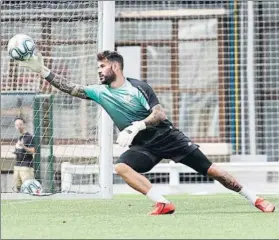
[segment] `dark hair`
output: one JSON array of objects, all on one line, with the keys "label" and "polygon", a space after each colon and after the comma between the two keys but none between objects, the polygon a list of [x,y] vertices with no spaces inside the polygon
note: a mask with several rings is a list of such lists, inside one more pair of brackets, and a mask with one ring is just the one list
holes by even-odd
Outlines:
[{"label": "dark hair", "polygon": [[97,54],[97,60],[100,61],[106,60],[114,62],[118,62],[120,65],[122,71],[124,67],[124,63],[122,55],[121,56],[118,52],[114,51],[111,51],[108,50],[101,52]]},{"label": "dark hair", "polygon": [[21,117],[17,117],[14,119],[14,123],[16,120],[22,120],[24,124],[25,122],[25,120]]}]

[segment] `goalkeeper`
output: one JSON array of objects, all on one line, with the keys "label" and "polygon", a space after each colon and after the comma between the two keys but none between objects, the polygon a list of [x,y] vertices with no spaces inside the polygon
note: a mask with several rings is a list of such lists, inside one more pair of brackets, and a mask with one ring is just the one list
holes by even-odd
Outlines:
[{"label": "goalkeeper", "polygon": [[272,212],[276,209],[273,204],[257,196],[239,183],[228,173],[218,167],[207,159],[207,158],[191,140],[175,127],[172,124],[168,119],[153,90],[147,83],[134,79],[123,77],[123,57],[115,51],[105,51],[97,54],[98,66],[98,71],[100,83],[88,86],[84,86],[73,83],[62,77],[51,72],[43,63],[43,58],[39,52],[36,56],[27,61],[22,62],[22,65],[42,75],[50,84],[64,92],[76,97],[92,100],[101,105],[110,116],[120,131],[117,142],[121,147],[129,147],[129,149],[120,156],[115,165],[115,170],[125,181],[129,186],[143,194],[155,202],[155,207],[149,214],[153,215],[170,214],[175,211],[175,206],[153,188],[149,180],[139,173],[148,172],[163,159],[171,159],[178,163],[184,164],[192,168],[203,175],[208,176],[218,181],[225,187],[243,196],[252,204],[263,212]]}]

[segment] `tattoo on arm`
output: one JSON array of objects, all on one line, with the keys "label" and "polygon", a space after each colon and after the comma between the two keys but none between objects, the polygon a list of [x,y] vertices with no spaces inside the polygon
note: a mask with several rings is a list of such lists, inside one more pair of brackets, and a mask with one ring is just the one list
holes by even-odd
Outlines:
[{"label": "tattoo on arm", "polygon": [[162,121],[166,119],[166,116],[164,111],[161,105],[159,103],[152,108],[152,112],[144,121],[147,127],[150,126],[154,126],[158,124]]},{"label": "tattoo on arm", "polygon": [[71,82],[64,78],[64,77],[50,73],[50,75],[46,78],[45,79],[52,85],[60,90],[73,96],[78,97],[84,99],[88,99],[86,94],[85,93],[84,86],[77,84]]},{"label": "tattoo on arm", "polygon": [[231,190],[236,192],[240,192],[242,188],[242,185],[237,182],[231,175],[226,172],[223,175],[219,176],[212,176],[215,180],[219,181],[223,186]]}]

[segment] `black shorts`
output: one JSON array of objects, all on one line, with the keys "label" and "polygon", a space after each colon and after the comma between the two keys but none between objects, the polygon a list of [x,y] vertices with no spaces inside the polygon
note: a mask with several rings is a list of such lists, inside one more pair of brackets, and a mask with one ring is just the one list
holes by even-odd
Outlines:
[{"label": "black shorts", "polygon": [[139,141],[137,138],[136,144],[133,140],[133,144],[130,149],[135,151],[139,150],[141,151],[144,149],[162,158],[167,159],[171,159],[178,163],[179,161],[199,147],[199,146],[191,142],[191,140],[184,134],[176,128],[171,127],[171,128],[156,129],[152,134],[147,133],[143,131],[138,134],[136,138],[141,137],[145,140]]},{"label": "black shorts", "polygon": [[191,142],[190,139],[177,129],[174,129],[168,133],[168,135],[161,139],[158,145],[158,141],[153,145],[146,146],[132,145],[129,150],[123,153],[117,161],[116,163],[125,163],[136,171],[140,173],[148,172],[157,164],[163,159],[170,159],[184,164],[192,168],[201,174],[206,175],[208,169],[212,164],[202,152],[198,148],[199,146]]}]

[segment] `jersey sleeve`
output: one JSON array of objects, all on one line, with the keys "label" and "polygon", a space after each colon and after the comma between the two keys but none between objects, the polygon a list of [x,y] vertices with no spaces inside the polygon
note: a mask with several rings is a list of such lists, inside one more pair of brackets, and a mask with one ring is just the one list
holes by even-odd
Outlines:
[{"label": "jersey sleeve", "polygon": [[144,82],[142,84],[138,86],[138,89],[140,93],[139,96],[140,101],[144,107],[148,110],[152,109],[155,105],[159,104],[159,101],[154,91],[151,87],[151,86]]},{"label": "jersey sleeve", "polygon": [[99,103],[100,99],[100,93],[102,90],[102,86],[100,85],[90,85],[85,87],[85,93],[87,96],[89,98],[98,103]]},{"label": "jersey sleeve", "polygon": [[24,144],[28,147],[35,147],[34,138],[32,135],[30,135],[26,138],[26,143]]}]

